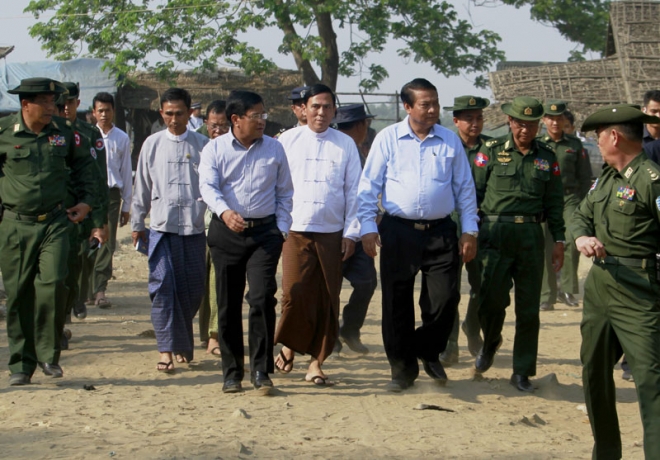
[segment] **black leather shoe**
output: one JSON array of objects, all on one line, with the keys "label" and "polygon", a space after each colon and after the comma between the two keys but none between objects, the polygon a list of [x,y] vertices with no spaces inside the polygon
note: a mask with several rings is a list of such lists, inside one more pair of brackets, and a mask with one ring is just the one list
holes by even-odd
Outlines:
[{"label": "black leather shoe", "polygon": [[574,307],[579,305],[579,303],[572,294],[569,293],[559,292],[557,296],[558,301],[567,305],[567,306]]},{"label": "black leather shoe", "polygon": [[534,388],[532,384],[529,380],[529,377],[521,375],[513,374],[510,380],[510,384],[516,388],[520,391],[527,392],[531,393],[534,392]]},{"label": "black leather shoe", "polygon": [[242,392],[242,388],[241,381],[237,379],[231,379],[227,380],[223,383],[222,392],[225,393],[237,393]]},{"label": "black leather shoe", "polygon": [[553,311],[554,309],[554,304],[548,303],[550,302],[542,302],[539,307],[540,311]]},{"label": "black leather shoe", "polygon": [[478,372],[482,373],[487,371],[492,365],[494,361],[494,357],[496,353],[499,349],[502,344],[503,340],[501,336],[496,346],[491,350],[485,350],[483,346],[477,357],[475,361],[475,368]]},{"label": "black leather shoe", "polygon": [[76,318],[81,319],[81,320],[86,318],[87,316],[87,307],[84,302],[79,302],[76,304],[74,304],[73,308],[73,312],[76,317]]},{"label": "black leather shoe", "polygon": [[385,387],[386,391],[390,392],[399,393],[409,388],[414,385],[413,381],[402,380],[398,379],[392,379]]},{"label": "black leather shoe", "polygon": [[266,395],[270,393],[273,389],[273,383],[266,372],[257,371],[251,374],[251,382],[256,390],[262,394]]},{"label": "black leather shoe", "polygon": [[42,369],[45,375],[50,376],[54,378],[59,378],[63,377],[63,369],[57,364],[43,363],[39,363],[39,365]]},{"label": "black leather shoe", "polygon": [[467,326],[464,320],[462,324],[461,328],[467,339],[468,343],[468,350],[473,357],[476,357],[483,346],[483,340],[480,333],[473,335],[468,334],[467,330]]},{"label": "black leather shoe", "polygon": [[448,379],[447,375],[440,361],[429,361],[420,358],[423,364],[424,369],[428,376],[432,378],[438,385],[444,386]]},{"label": "black leather shoe", "polygon": [[31,378],[28,374],[22,373],[15,373],[10,375],[9,380],[9,385],[12,386],[20,386],[27,385],[31,383]]},{"label": "black leather shoe", "polygon": [[353,351],[360,354],[369,354],[369,349],[361,342],[360,337],[350,336],[341,336],[345,344]]},{"label": "black leather shoe", "polygon": [[446,367],[450,367],[454,364],[457,364],[459,361],[459,354],[458,343],[449,341],[445,350],[439,355],[439,360],[442,365]]}]

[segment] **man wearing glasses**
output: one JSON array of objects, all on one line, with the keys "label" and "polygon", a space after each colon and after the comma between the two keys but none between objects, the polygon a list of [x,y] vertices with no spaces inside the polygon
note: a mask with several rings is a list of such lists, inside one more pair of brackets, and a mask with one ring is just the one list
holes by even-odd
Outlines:
[{"label": "man wearing glasses", "polygon": [[228,132],[229,130],[229,121],[228,121],[225,113],[226,107],[226,102],[222,100],[214,100],[207,106],[205,123],[198,129],[195,131],[208,137],[212,140],[219,136]]},{"label": "man wearing glasses", "polygon": [[269,394],[274,386],[268,374],[274,372],[273,347],[277,283],[275,277],[282,246],[290,229],[293,189],[287,159],[282,145],[274,139],[263,135],[267,116],[262,99],[258,94],[247,91],[233,91],[227,102],[226,114],[231,122],[231,131],[213,140],[203,149],[200,167],[200,186],[202,197],[213,213],[207,239],[216,273],[215,285],[218,309],[218,335],[224,379],[223,393],[241,393],[244,374],[244,350],[242,320],[242,306],[246,280],[249,284],[248,340],[251,371],[251,382],[260,394]]},{"label": "man wearing glasses", "polygon": [[535,138],[544,110],[540,102],[532,97],[517,97],[511,103],[503,104],[502,111],[508,115],[510,130],[508,135],[488,141],[474,159],[473,171],[482,224],[479,236],[479,255],[482,266],[482,284],[478,299],[480,324],[484,334],[484,344],[476,359],[475,368],[480,373],[487,371],[493,363],[495,353],[502,344],[501,332],[506,313],[505,309],[510,303],[509,292],[514,281],[516,322],[513,352],[513,373],[510,383],[520,391],[533,392],[534,388],[528,377],[536,375],[536,364],[539,328],[539,307],[544,259],[544,235],[540,224],[546,217],[549,229],[555,242],[552,254],[553,270],[558,271],[563,264],[564,244],[563,191],[559,165],[551,147]]}]

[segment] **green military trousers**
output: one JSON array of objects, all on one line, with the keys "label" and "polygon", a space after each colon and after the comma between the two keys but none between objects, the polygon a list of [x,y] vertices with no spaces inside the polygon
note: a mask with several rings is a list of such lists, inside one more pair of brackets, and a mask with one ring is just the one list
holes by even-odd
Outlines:
[{"label": "green military trousers", "polygon": [[594,438],[593,459],[621,459],[622,450],[616,406],[616,395],[613,374],[614,367],[624,351],[630,365],[637,391],[644,433],[644,451],[646,459],[660,459],[660,286],[655,280],[655,267],[645,269],[621,265],[595,264],[591,269],[586,281],[581,332],[582,336],[581,359],[583,366],[583,384],[586,404]]},{"label": "green military trousers", "polygon": [[[82,223],[78,225],[78,250],[77,254],[79,261],[79,267],[77,285],[78,293],[77,298],[75,303],[83,303],[94,297],[92,290],[92,283],[95,263],[98,250],[94,251],[89,251],[89,238],[94,225],[90,219],[85,219]],[[69,310],[75,305],[71,304]]]},{"label": "green military trousers", "polygon": [[69,249],[69,222],[65,212],[62,211],[44,222],[32,222],[10,219],[6,215],[0,226],[0,263],[7,296],[7,331],[10,355],[9,367],[12,374],[17,373],[33,374],[38,362],[57,364],[60,356],[60,342],[64,324],[64,314],[68,291],[65,284],[67,273],[67,260]]},{"label": "green military trousers", "polygon": [[513,354],[513,373],[524,376],[535,376],[539,329],[539,304],[544,258],[544,238],[541,225],[533,223],[486,222],[482,225],[479,235],[479,256],[482,267],[481,286],[478,299],[478,314],[481,327],[484,334],[484,350],[494,351],[499,342],[506,314],[505,308],[510,305],[510,291],[515,281],[515,310],[516,318]]},{"label": "green military trousers", "polygon": [[65,315],[70,314],[74,305],[78,302],[81,291],[80,286],[80,279],[83,266],[83,258],[81,257],[82,247],[88,248],[87,239],[90,235],[92,224],[90,219],[86,219],[77,225],[71,225],[69,232],[69,245],[70,249],[67,262],[68,274],[65,282],[68,290],[68,294],[65,311]]},{"label": "green military trousers", "polygon": [[[567,230],[566,233],[566,241],[564,255],[564,262],[561,271],[560,285],[563,292],[571,294],[579,294],[578,267],[580,258],[580,254],[575,245],[573,238]],[[557,276],[552,266],[552,255],[555,241],[548,229],[547,224],[543,224],[545,237],[545,262],[540,302],[547,302],[551,304],[555,304],[557,300]],[[566,228],[568,229],[572,220],[573,213],[581,201],[576,194],[569,194],[564,197],[564,209],[563,216]]]}]

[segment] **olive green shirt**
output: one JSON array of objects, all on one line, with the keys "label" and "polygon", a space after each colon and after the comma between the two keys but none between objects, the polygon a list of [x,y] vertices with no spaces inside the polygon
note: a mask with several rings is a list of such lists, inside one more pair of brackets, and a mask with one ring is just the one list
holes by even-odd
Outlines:
[{"label": "olive green shirt", "polygon": [[206,123],[203,123],[201,127],[196,130],[196,132],[201,134],[205,136],[210,138],[210,137]]},{"label": "olive green shirt", "polygon": [[469,161],[472,169],[474,170],[475,167],[474,160],[477,154],[480,150],[483,144],[487,141],[491,139],[491,137],[479,134],[478,138],[478,142],[473,147],[469,147],[461,140],[463,146],[468,157],[468,161]]},{"label": "olive green shirt", "polygon": [[89,214],[95,228],[100,228],[108,222],[108,215],[109,193],[107,175],[107,163],[105,146],[102,135],[97,127],[79,119],[76,119],[72,126],[74,130],[79,133],[89,146],[89,153],[95,158],[97,166],[99,179],[98,186],[97,207],[92,210]]},{"label": "olive green shirt", "polygon": [[581,141],[575,136],[563,134],[560,140],[556,142],[547,134],[539,138],[553,149],[560,167],[563,187],[565,195],[576,194],[581,200],[586,195],[592,183],[591,179],[592,173],[588,152],[584,148]]},{"label": "olive green shirt", "polygon": [[76,190],[80,190],[79,201],[88,204],[92,209],[97,205],[98,185],[98,168],[89,150],[82,147],[82,140],[77,138],[73,130],[68,127],[63,119],[56,117],[37,135],[24,126],[21,112],[13,115],[0,119],[0,198],[5,208],[17,213],[34,216],[52,211],[57,206],[65,202],[69,180],[69,171],[72,171],[72,184]]},{"label": "olive green shirt", "polygon": [[660,253],[660,167],[648,158],[642,151],[620,172],[614,168],[606,165],[586,196],[574,213],[570,229],[571,233],[576,239],[582,236],[594,236],[602,242],[608,255],[620,257],[639,258],[654,258],[656,253]]},{"label": "olive green shirt", "polygon": [[477,197],[477,204],[482,214],[489,215],[511,215],[538,216],[543,213],[547,218],[549,228],[555,241],[563,241],[565,229],[563,217],[563,192],[559,165],[551,148],[537,139],[533,141],[530,151],[525,155],[517,150],[512,135],[508,135],[484,142],[480,151],[476,154],[472,163]]}]

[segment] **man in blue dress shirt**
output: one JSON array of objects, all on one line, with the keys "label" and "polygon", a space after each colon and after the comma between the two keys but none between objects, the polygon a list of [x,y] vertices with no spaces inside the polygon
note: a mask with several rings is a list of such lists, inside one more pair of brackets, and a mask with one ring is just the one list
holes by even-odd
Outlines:
[{"label": "man in blue dress shirt", "polygon": [[[468,160],[459,137],[449,130],[437,124],[440,111],[437,89],[425,79],[415,79],[402,87],[401,98],[408,116],[401,122],[387,127],[376,136],[362,175],[358,193],[358,214],[364,251],[375,258],[378,246],[382,248],[380,263],[382,294],[382,330],[385,348],[392,371],[392,380],[386,388],[390,391],[398,392],[412,386],[419,373],[418,358],[422,361],[426,373],[441,386],[447,382],[447,376],[439,360],[439,354],[445,349],[460,299],[457,281],[459,254],[466,263],[475,257],[478,218],[474,185]],[[413,297],[415,278],[420,269],[422,273],[422,289],[419,301],[422,312],[422,325],[415,330],[414,301]],[[464,234],[458,239],[456,225],[449,216],[455,210],[459,213]],[[376,224],[378,197],[381,193],[385,214],[380,224]]]}]

